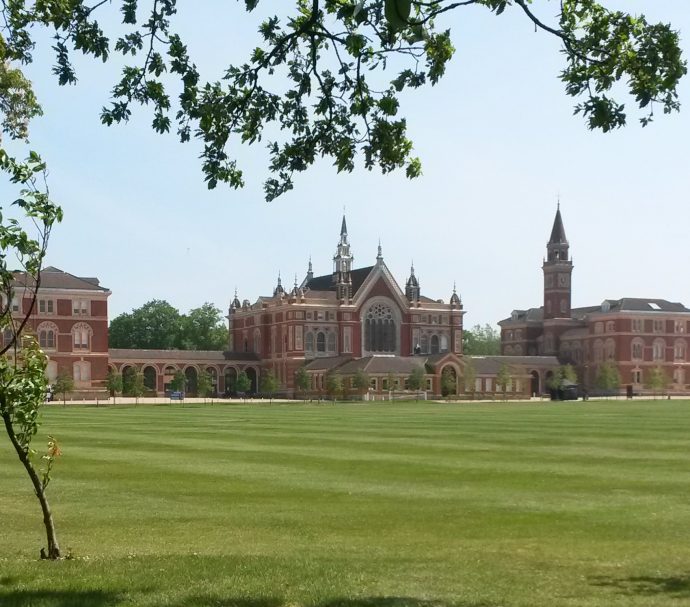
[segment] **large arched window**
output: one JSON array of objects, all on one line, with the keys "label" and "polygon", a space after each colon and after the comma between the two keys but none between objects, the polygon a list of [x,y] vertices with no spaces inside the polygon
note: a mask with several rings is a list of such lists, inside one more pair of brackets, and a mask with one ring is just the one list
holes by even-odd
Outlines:
[{"label": "large arched window", "polygon": [[91,378],[91,364],[87,361],[78,361],[73,363],[73,378],[76,384],[77,383],[89,382]]},{"label": "large arched window", "polygon": [[674,360],[679,361],[685,361],[686,357],[686,343],[684,339],[679,339],[675,341],[674,348]]},{"label": "large arched window", "polygon": [[398,311],[386,300],[373,301],[364,312],[362,319],[363,321],[363,328],[364,350],[373,353],[396,353],[398,348],[398,338],[397,333],[399,325],[399,318]]},{"label": "large arched window", "polygon": [[325,352],[326,348],[325,334],[323,332],[319,332],[317,333],[316,342],[316,348],[317,352]]},{"label": "large arched window", "polygon": [[631,356],[632,360],[639,361],[643,360],[644,346],[644,342],[641,338],[637,338],[632,341],[631,348]]},{"label": "large arched window", "polygon": [[73,350],[89,351],[91,347],[92,328],[86,323],[77,323],[72,327],[73,345]]},{"label": "large arched window", "polygon": [[43,322],[38,326],[37,331],[39,342],[39,346],[44,350],[54,350],[57,346],[57,341],[58,329],[56,325],[50,322]]},{"label": "large arched window", "polygon": [[664,339],[656,339],[653,344],[653,361],[665,361],[665,349],[666,345]]}]

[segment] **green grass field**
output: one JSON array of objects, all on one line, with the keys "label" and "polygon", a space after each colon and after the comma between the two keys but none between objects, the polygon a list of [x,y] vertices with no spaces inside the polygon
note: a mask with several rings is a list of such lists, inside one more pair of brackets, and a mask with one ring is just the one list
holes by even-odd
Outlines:
[{"label": "green grass field", "polygon": [[49,431],[59,437],[63,451],[49,491],[63,553],[69,548],[76,558],[56,563],[36,560],[44,541],[38,505],[5,437],[0,440],[0,607],[208,606],[433,607],[671,606],[690,604],[690,401],[659,401],[633,403],[456,405],[427,404],[365,405],[247,405],[47,409],[37,448]]}]

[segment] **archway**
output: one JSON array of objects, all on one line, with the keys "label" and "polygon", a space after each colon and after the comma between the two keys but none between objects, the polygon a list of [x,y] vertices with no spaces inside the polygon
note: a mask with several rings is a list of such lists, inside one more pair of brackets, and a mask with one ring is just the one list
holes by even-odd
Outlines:
[{"label": "archway", "polygon": [[171,365],[166,365],[164,369],[163,376],[164,391],[167,392],[172,391],[171,383],[172,383],[178,370],[175,366]]},{"label": "archway", "polygon": [[253,394],[257,392],[258,387],[257,378],[257,371],[252,367],[248,367],[245,371],[251,383],[251,386],[249,392]]},{"label": "archway", "polygon": [[541,394],[540,387],[540,382],[539,373],[535,370],[530,372],[531,378],[531,386],[530,391],[533,396],[538,396]]},{"label": "archway", "polygon": [[136,369],[132,366],[128,365],[122,366],[122,392],[123,396],[131,396],[133,391],[134,381],[136,373]]},{"label": "archway", "polygon": [[214,367],[210,366],[205,369],[210,378],[211,384],[212,385],[211,392],[212,395],[218,395],[218,370]]},{"label": "archway", "polygon": [[190,395],[196,395],[198,388],[198,375],[197,370],[194,366],[189,366],[184,371],[186,382],[186,393]]},{"label": "archway", "polygon": [[157,370],[152,366],[149,365],[143,368],[144,386],[147,390],[155,392],[157,391]]},{"label": "archway", "polygon": [[444,397],[454,394],[457,394],[457,373],[454,367],[447,365],[442,369],[441,376],[441,392]]},{"label": "archway", "polygon": [[237,370],[232,367],[226,367],[224,373],[225,396],[235,393],[236,389]]}]

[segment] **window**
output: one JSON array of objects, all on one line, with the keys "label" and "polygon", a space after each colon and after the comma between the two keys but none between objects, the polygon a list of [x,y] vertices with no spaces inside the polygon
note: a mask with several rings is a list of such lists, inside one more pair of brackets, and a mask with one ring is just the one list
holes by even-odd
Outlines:
[{"label": "window", "polygon": [[39,299],[38,304],[39,309],[39,313],[44,314],[54,314],[54,301],[51,299]]},{"label": "window", "polygon": [[644,343],[638,338],[632,342],[631,351],[631,356],[632,360],[643,360],[643,353]]},{"label": "window", "polygon": [[19,312],[20,310],[20,301],[19,297],[15,295],[14,297],[13,295],[11,307],[12,312]]},{"label": "window", "polygon": [[56,348],[56,344],[58,332],[57,326],[52,323],[42,323],[37,327],[37,332],[39,340],[39,346],[43,349],[47,350]]},{"label": "window", "polygon": [[73,315],[88,315],[89,300],[83,299],[74,299],[73,302]]},{"label": "window", "polygon": [[636,370],[632,371],[632,383],[637,384],[643,383],[642,382],[642,372],[639,370]]},{"label": "window", "polygon": [[289,350],[293,350],[294,348],[294,327],[290,325],[289,330]]},{"label": "window", "polygon": [[90,372],[90,363],[86,361],[78,361],[73,364],[73,378],[75,382],[86,382],[90,381],[91,377]]},{"label": "window", "polygon": [[615,321],[607,321],[606,326],[606,332],[609,333],[615,332]]},{"label": "window", "polygon": [[682,386],[684,383],[684,378],[685,374],[683,369],[675,369],[673,374],[673,378],[674,382],[675,383]]},{"label": "window", "polygon": [[397,348],[396,321],[393,315],[393,311],[391,307],[385,303],[374,303],[367,310],[363,317],[364,341],[364,349],[369,352],[385,352],[394,353]]},{"label": "window", "polygon": [[377,390],[377,378],[371,378],[370,381],[370,388],[374,390]]},{"label": "window", "polygon": [[685,322],[683,321],[675,321],[674,324],[674,332],[677,333],[684,333],[685,331]]},{"label": "window", "polygon": [[261,343],[261,333],[259,329],[255,329],[253,335],[253,352],[256,353],[260,353]]},{"label": "window", "polygon": [[351,340],[352,342],[352,327],[348,326],[343,328],[343,353],[351,353],[352,351]]},{"label": "window", "polygon": [[326,348],[325,335],[322,331],[317,333],[316,342],[316,348],[317,352],[325,352]]},{"label": "window", "polygon": [[596,340],[593,346],[594,361],[598,363],[603,362],[604,352],[604,346],[602,340]]},{"label": "window", "polygon": [[684,361],[686,357],[686,342],[683,340],[676,340],[674,347],[674,359],[677,361]]},{"label": "window", "polygon": [[604,326],[602,322],[596,322],[595,325],[594,330],[595,334],[602,334],[604,331]]},{"label": "window", "polygon": [[482,379],[480,378],[476,378],[475,381],[475,391],[480,392],[482,391]]},{"label": "window", "polygon": [[90,326],[84,323],[78,323],[72,328],[73,342],[73,350],[90,350],[90,341],[92,333]]},{"label": "window", "polygon": [[631,326],[631,330],[634,332],[643,332],[644,328],[644,323],[643,319],[632,319]]},{"label": "window", "polygon": [[306,336],[306,351],[309,352],[313,352],[314,350],[314,334],[310,332],[308,332]]},{"label": "window", "polygon": [[421,336],[420,343],[420,349],[422,354],[427,354],[429,351],[429,340],[428,336],[425,334]]},{"label": "window", "polygon": [[440,340],[440,353],[444,353],[448,352],[448,337],[445,335],[441,335]]},{"label": "window", "polygon": [[605,356],[607,361],[613,361],[615,358],[615,341],[612,339],[607,339],[605,345]]},{"label": "window", "polygon": [[426,380],[426,389],[427,391],[431,391],[432,389],[432,380],[428,378]]},{"label": "window", "polygon": [[435,354],[439,353],[439,338],[436,334],[431,337],[431,354]]},{"label": "window", "polygon": [[303,326],[298,324],[295,328],[295,350],[301,351],[303,348]]},{"label": "window", "polygon": [[656,333],[663,333],[664,331],[664,321],[662,320],[654,320],[653,323],[653,331]]},{"label": "window", "polygon": [[328,352],[334,353],[336,350],[336,336],[334,332],[330,332],[328,335],[328,344],[327,342]]},{"label": "window", "polygon": [[653,361],[665,361],[665,342],[662,340],[655,340],[653,346]]}]

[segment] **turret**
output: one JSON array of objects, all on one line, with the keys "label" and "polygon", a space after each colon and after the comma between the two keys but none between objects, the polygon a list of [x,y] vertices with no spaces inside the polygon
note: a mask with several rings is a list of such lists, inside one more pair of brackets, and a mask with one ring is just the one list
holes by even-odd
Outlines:
[{"label": "turret", "polygon": [[415,302],[419,301],[420,295],[420,288],[418,280],[416,276],[413,263],[412,262],[410,271],[410,275],[406,282],[405,290],[406,298],[411,302]]},{"label": "turret", "polygon": [[350,246],[348,240],[346,221],[345,216],[343,216],[339,241],[335,255],[333,259],[334,264],[333,277],[333,282],[336,287],[336,295],[338,300],[342,302],[348,302],[352,297],[352,283],[351,274],[353,258],[350,251]]}]

